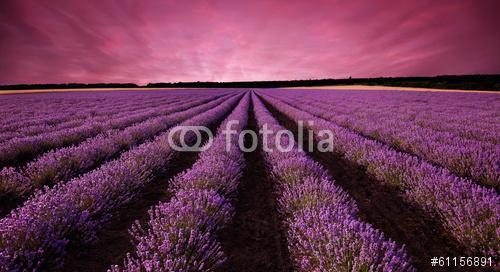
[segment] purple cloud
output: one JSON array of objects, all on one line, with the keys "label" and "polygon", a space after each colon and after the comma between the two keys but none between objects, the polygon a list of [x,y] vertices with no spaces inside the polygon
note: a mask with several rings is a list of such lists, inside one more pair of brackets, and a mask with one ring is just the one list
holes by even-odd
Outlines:
[{"label": "purple cloud", "polygon": [[395,1],[336,1],[324,0],[296,1],[274,0],[232,1],[228,0],[140,1],[63,1],[5,0],[0,3],[0,84],[79,82],[133,82],[142,83],[164,81],[228,81],[347,77],[490,73],[500,73],[500,18],[496,13],[500,8],[499,2],[493,0]]}]

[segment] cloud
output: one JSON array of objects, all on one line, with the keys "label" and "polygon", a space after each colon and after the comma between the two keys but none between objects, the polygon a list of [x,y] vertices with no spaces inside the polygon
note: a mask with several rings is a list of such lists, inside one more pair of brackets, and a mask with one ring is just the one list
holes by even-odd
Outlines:
[{"label": "cloud", "polygon": [[5,0],[0,3],[0,84],[78,82],[133,82],[142,83],[164,81],[225,81],[344,77],[392,76],[483,73],[500,73],[500,52],[497,48],[500,43],[500,18],[494,12],[500,10],[500,2],[485,0],[402,1],[388,0],[379,1],[289,0],[275,0],[231,1],[227,0],[143,1],[65,1]]}]

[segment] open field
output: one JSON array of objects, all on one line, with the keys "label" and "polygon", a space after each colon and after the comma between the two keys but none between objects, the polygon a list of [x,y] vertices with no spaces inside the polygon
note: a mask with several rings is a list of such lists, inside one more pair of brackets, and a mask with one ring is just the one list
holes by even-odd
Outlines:
[{"label": "open field", "polygon": [[296,87],[284,88],[287,89],[312,89],[335,90],[374,90],[378,91],[382,90],[401,91],[409,91],[430,92],[461,92],[484,93],[493,93],[500,94],[500,92],[496,91],[478,90],[471,90],[449,89],[439,89],[427,88],[405,87],[378,86],[374,85],[334,85],[330,86],[326,86],[304,87]]},{"label": "open field", "polygon": [[0,90],[0,95],[15,94],[26,94],[45,93],[76,92],[95,92],[118,91],[147,91],[178,90],[186,89],[190,90],[196,89],[198,88],[158,88],[158,89],[143,87],[145,88],[85,88],[77,89],[79,88],[63,89],[43,89],[21,90]]},{"label": "open field", "polygon": [[[175,89],[148,91],[133,89],[123,92],[105,89],[13,91],[0,99],[0,271],[355,271],[497,271],[500,249],[500,95],[486,91],[437,90],[368,86],[334,86],[330,87],[276,89]],[[183,142],[194,146],[198,140],[209,148],[186,152],[172,147]],[[180,134],[176,130],[193,126],[205,127],[213,136],[192,133]],[[432,267],[432,257],[449,257],[447,266]],[[268,131],[266,138],[258,131]]]},{"label": "open field", "polygon": [[[404,87],[379,86],[369,85],[333,85],[331,86],[298,87],[294,87],[282,88],[285,89],[314,89],[337,90],[372,90],[413,91],[436,92],[461,92],[484,93],[495,93],[500,94],[498,91],[478,90],[443,89],[424,88]],[[108,91],[142,91],[165,90],[181,90],[185,89],[190,90],[197,89],[201,90],[207,88],[187,88],[179,87],[157,88],[140,87],[136,88],[85,88],[77,89],[79,88],[63,89],[37,89],[15,90],[0,90],[0,95],[13,94],[26,94],[39,93],[62,92],[85,92]]]}]

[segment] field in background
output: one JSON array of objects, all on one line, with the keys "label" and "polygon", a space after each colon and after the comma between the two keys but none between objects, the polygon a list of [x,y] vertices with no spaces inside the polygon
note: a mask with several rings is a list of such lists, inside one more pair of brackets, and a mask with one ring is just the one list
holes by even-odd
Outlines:
[{"label": "field in background", "polygon": [[[481,90],[445,89],[422,88],[412,87],[397,87],[377,85],[333,85],[329,86],[299,87],[294,87],[282,88],[285,89],[311,89],[334,90],[380,90],[403,91],[437,92],[461,92],[484,93],[493,93],[500,94],[498,91],[488,90]],[[67,89],[35,89],[13,90],[1,90],[0,95],[5,94],[22,94],[39,93],[62,92],[84,92],[107,91],[151,91],[174,90],[195,90],[193,89],[203,90],[208,88],[171,87],[165,88],[158,88],[139,87],[135,88],[85,88],[77,89],[79,88]]]},{"label": "field in background", "polygon": [[[14,90],[1,90],[0,95],[13,94],[24,94],[45,93],[51,93],[82,92],[95,92],[118,91],[153,91],[176,90],[180,90],[184,89],[193,90],[197,88],[178,88],[161,88],[157,89],[147,88],[85,88],[77,89],[79,88],[73,89],[36,89]],[[204,88],[199,88],[202,89]]]},{"label": "field in background", "polygon": [[304,89],[335,90],[360,90],[391,91],[404,91],[427,92],[456,92],[463,93],[461,92],[483,93],[493,93],[500,94],[498,91],[478,90],[473,90],[451,89],[438,89],[428,88],[406,87],[396,87],[377,85],[333,85],[329,86],[305,87],[291,87],[287,89]]},{"label": "field in background", "polygon": [[[97,89],[17,90],[0,98],[0,270],[103,271],[322,271],[435,271],[430,261],[434,257],[465,257],[463,266],[459,259],[444,270],[487,271],[497,269],[500,240],[500,196],[500,95],[486,91],[436,90],[371,86],[334,86],[281,89],[175,89],[149,91],[133,88],[125,92]],[[205,126],[215,135],[212,147],[202,152],[182,152],[173,150],[168,140],[171,131],[180,126]],[[300,150],[298,140],[316,145],[327,137],[320,131],[329,131],[334,138],[330,151]],[[247,129],[257,134],[265,125],[275,130],[268,138],[245,136],[239,139],[240,132]],[[234,119],[234,136],[226,137],[222,130]],[[277,142],[291,143],[290,152],[277,152]],[[241,140],[247,146],[257,145],[257,151],[244,152],[237,146]],[[305,125],[306,133],[299,139],[299,121]],[[263,152],[263,145],[270,146],[274,152]],[[188,144],[196,141],[193,135],[187,135]],[[278,130],[287,130],[290,134],[278,135]]]}]

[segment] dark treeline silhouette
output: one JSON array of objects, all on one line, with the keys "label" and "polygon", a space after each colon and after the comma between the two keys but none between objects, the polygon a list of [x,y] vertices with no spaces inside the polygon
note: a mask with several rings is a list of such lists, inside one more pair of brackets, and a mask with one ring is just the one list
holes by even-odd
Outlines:
[{"label": "dark treeline silhouette", "polygon": [[379,85],[386,86],[449,89],[478,90],[495,90],[500,91],[500,75],[443,75],[432,77],[389,77],[367,78],[327,79],[314,79],[300,80],[278,81],[253,81],[231,82],[186,82],[164,83],[150,83],[145,86],[140,86],[133,83],[103,83],[87,84],[79,83],[57,84],[36,84],[6,85],[0,86],[0,89],[6,90],[37,89],[87,88],[134,88],[138,87],[157,88],[170,88],[174,87],[195,88],[267,88],[290,87],[304,87],[334,85]]},{"label": "dark treeline silhouette", "polygon": [[289,80],[291,81],[257,81],[235,82],[188,82],[166,83],[150,83],[146,86],[151,88],[186,87],[213,88],[217,87],[224,88],[264,88],[295,87],[323,86],[332,85],[377,85],[390,86],[413,87],[451,89],[480,90],[500,90],[500,75],[462,75],[458,76],[452,75],[443,75],[445,76],[427,77],[390,77],[368,78],[329,79]]}]

